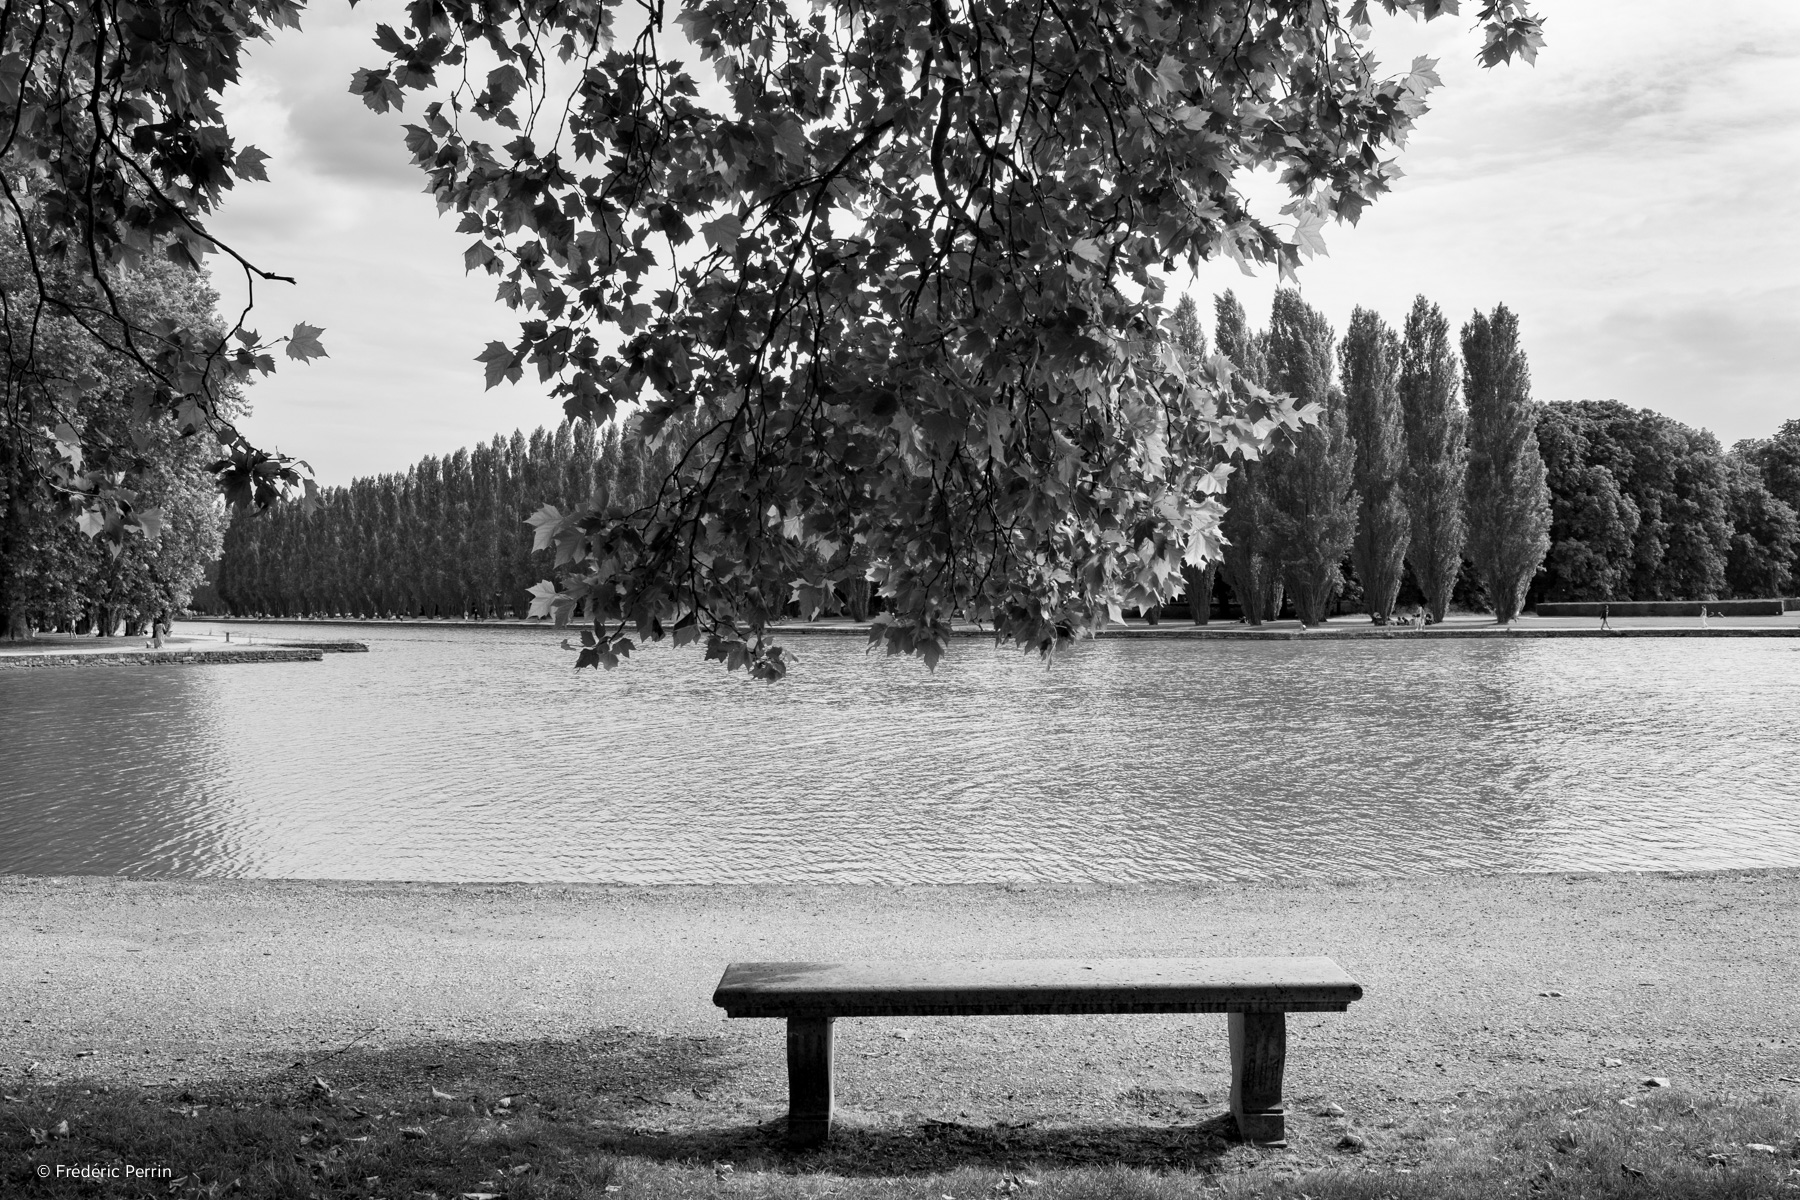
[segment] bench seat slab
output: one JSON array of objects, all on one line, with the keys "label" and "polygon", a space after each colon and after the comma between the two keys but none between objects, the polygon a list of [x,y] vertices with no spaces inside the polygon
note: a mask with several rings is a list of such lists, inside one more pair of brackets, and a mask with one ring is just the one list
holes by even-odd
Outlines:
[{"label": "bench seat slab", "polygon": [[1341,1011],[1363,995],[1363,988],[1329,957],[1281,958],[919,961],[875,960],[828,963],[794,962],[741,962],[727,967],[712,998],[731,1018],[1139,1013]]}]

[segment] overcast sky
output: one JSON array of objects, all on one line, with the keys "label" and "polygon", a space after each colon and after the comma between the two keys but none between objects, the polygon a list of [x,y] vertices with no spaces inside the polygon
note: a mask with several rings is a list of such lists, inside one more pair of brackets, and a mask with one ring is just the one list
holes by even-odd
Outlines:
[{"label": "overcast sky", "polygon": [[[1800,3],[1782,0],[1540,0],[1548,43],[1536,63],[1481,70],[1473,61],[1479,38],[1459,18],[1378,23],[1374,45],[1385,67],[1400,72],[1417,53],[1438,57],[1443,86],[1399,160],[1407,175],[1354,226],[1327,227],[1329,254],[1301,270],[1301,291],[1342,330],[1354,305],[1376,308],[1397,325],[1418,292],[1438,302],[1456,323],[1503,302],[1519,315],[1538,400],[1615,399],[1712,430],[1726,445],[1800,416]],[[486,392],[476,355],[489,339],[514,340],[517,326],[486,276],[465,276],[454,216],[439,218],[402,146],[400,126],[415,115],[377,117],[346,91],[352,70],[381,61],[369,38],[388,5],[324,3],[307,12],[304,29],[253,49],[243,83],[226,97],[233,134],[271,154],[270,183],[244,185],[213,224],[216,232],[264,268],[298,276],[299,286],[262,285],[252,326],[273,334],[301,319],[324,327],[329,358],[283,368],[251,390],[253,439],[310,461],[323,484],[390,470],[511,430],[556,423],[561,408],[530,382]],[[1194,291],[1210,338],[1212,293],[1232,287],[1260,323],[1277,283],[1272,272],[1250,279],[1226,262],[1172,282]],[[217,267],[226,303],[241,303],[242,285]]]}]

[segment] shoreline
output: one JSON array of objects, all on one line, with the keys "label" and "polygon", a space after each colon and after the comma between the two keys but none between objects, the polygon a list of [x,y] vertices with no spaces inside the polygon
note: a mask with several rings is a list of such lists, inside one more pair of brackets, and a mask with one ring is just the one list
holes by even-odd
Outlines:
[{"label": "shoreline", "polygon": [[[1291,619],[1255,627],[1222,622],[1206,625],[1129,622],[1098,631],[1096,639],[1291,641],[1588,638],[1800,638],[1800,612],[1774,617],[1715,618],[1709,626],[1665,624],[1663,618],[1617,618],[1610,629],[1594,627],[1592,618],[1526,618],[1503,627],[1484,617],[1452,619],[1430,627],[1374,626],[1362,621],[1306,628]],[[541,629],[565,634],[578,626],[556,626],[544,620],[440,618],[296,618],[182,617],[182,624],[315,625],[406,628]],[[771,627],[771,636],[869,638],[870,624],[822,621]],[[958,638],[993,638],[993,631],[966,625],[951,631]]]},{"label": "shoreline", "polygon": [[[1478,1091],[1623,1084],[1654,1074],[1696,1091],[1800,1090],[1800,1036],[1791,1027],[1792,997],[1800,992],[1800,870],[1418,877],[1370,881],[1191,885],[668,886],[141,880],[106,877],[0,876],[0,1074],[152,1085],[233,1081],[246,1087],[289,1086],[302,1072],[376,1070],[387,1061],[453,1057],[471,1046],[553,1060],[598,1031],[648,1045],[681,1038],[721,1064],[704,1104],[687,1095],[680,1115],[700,1123],[771,1120],[785,1108],[780,1021],[726,1020],[709,999],[727,961],[872,957],[1182,957],[1329,954],[1364,984],[1368,995],[1346,1012],[1291,1020],[1288,1093],[1373,1109]],[[1204,1017],[918,1018],[899,1041],[892,1019],[841,1022],[842,1102],[851,1116],[985,1114],[990,1120],[1081,1120],[1114,1112],[1134,1088],[1222,1096],[1226,1080],[1223,1021]]]}]

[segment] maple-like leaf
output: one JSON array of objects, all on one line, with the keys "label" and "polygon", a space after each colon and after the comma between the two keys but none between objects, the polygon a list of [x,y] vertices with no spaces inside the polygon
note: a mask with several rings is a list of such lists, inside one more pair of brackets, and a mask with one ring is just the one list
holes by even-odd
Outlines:
[{"label": "maple-like leaf", "polygon": [[733,213],[727,213],[702,225],[701,230],[707,242],[711,245],[727,254],[735,253],[737,241],[743,229],[742,221]]},{"label": "maple-like leaf", "polygon": [[540,551],[550,548],[554,543],[557,531],[563,518],[562,513],[553,505],[546,504],[525,519],[534,530],[533,551]]},{"label": "maple-like leaf", "polygon": [[498,341],[491,341],[475,359],[485,366],[485,387],[490,390],[504,380],[518,381],[522,374],[517,358],[506,345]]},{"label": "maple-like leaf", "polygon": [[253,146],[246,146],[237,152],[234,162],[235,171],[240,178],[267,181],[266,164],[269,157],[265,152]]},{"label": "maple-like leaf", "polygon": [[1294,233],[1294,245],[1308,258],[1328,252],[1321,232],[1326,222],[1323,214],[1310,210],[1299,213]]},{"label": "maple-like leaf", "polygon": [[304,362],[315,358],[328,356],[318,338],[323,331],[323,327],[316,327],[300,322],[295,325],[287,341],[285,352],[289,358]]},{"label": "maple-like leaf", "polygon": [[531,586],[528,591],[532,598],[529,605],[528,616],[535,618],[551,616],[558,592],[555,583],[545,580]]},{"label": "maple-like leaf", "polygon": [[1425,56],[1418,56],[1413,60],[1409,74],[1405,77],[1404,84],[1410,91],[1422,94],[1443,85],[1442,79],[1435,69],[1438,60]]}]

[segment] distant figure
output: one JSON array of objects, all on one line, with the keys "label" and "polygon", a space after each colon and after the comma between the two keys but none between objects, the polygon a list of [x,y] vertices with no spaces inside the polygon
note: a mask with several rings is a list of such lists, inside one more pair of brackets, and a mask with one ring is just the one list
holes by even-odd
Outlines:
[{"label": "distant figure", "polygon": [[1701,621],[1701,629],[1707,629],[1707,618],[1708,614],[1706,606],[1703,603],[1700,615]]},{"label": "distant figure", "polygon": [[1610,605],[1603,604],[1600,629],[1610,629],[1609,619]]}]

